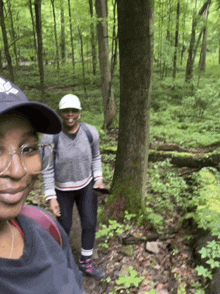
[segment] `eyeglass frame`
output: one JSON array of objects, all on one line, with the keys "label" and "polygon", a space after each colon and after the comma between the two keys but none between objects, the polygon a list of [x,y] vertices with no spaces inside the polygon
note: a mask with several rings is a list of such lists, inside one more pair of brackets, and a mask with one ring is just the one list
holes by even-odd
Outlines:
[{"label": "eyeglass frame", "polygon": [[[27,173],[34,174],[40,174],[42,172],[46,171],[49,167],[52,160],[51,155],[53,153],[54,147],[54,143],[51,143],[47,144],[37,144],[37,147],[50,147],[50,161],[49,159],[48,164],[46,168],[46,169],[40,171],[35,173],[30,173],[27,169],[27,168],[24,163],[21,156],[24,154],[24,148],[29,146],[32,144],[28,145],[23,145],[16,150],[12,151],[11,150],[8,154],[10,158],[10,160],[7,166],[3,172],[0,172],[0,176],[4,175],[7,171],[11,165],[13,155],[16,154],[18,154],[20,157],[22,165],[24,169]],[[7,147],[6,149],[8,149]],[[1,154],[0,156],[1,158]]]}]

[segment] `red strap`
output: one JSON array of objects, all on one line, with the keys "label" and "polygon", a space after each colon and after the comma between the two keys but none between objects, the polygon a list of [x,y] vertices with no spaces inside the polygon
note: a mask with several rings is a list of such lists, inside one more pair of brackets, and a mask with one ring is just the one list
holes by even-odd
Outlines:
[{"label": "red strap", "polygon": [[62,246],[62,237],[58,227],[54,220],[48,215],[36,207],[34,206],[24,206],[22,210],[21,214],[31,218],[41,225],[46,231],[50,233],[57,242]]},{"label": "red strap", "polygon": [[25,237],[24,233],[21,228],[15,220],[11,219],[11,223],[17,228],[23,239],[25,239]]}]

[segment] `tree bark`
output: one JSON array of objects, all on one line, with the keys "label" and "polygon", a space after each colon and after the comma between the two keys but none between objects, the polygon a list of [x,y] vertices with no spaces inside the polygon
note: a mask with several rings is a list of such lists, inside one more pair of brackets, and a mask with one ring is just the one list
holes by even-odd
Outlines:
[{"label": "tree bark", "polygon": [[102,80],[102,92],[104,108],[104,124],[103,128],[106,130],[110,128],[116,116],[116,108],[113,90],[112,80],[111,73],[109,58],[108,32],[107,19],[107,0],[96,0],[95,5],[96,9],[97,17],[103,19],[99,22],[98,20],[97,29],[99,48],[99,58],[100,68]]},{"label": "tree bark", "polygon": [[[195,3],[195,11],[193,17],[192,25],[192,29],[190,43],[188,54],[187,64],[186,69],[185,81],[188,82],[192,79],[193,75],[194,59],[195,61],[196,51],[197,49],[195,45],[196,43],[196,35],[197,19],[196,10],[197,0]],[[201,8],[198,14],[198,16],[200,16],[204,13],[208,6],[210,6],[211,0],[209,0],[205,2]],[[201,36],[200,37],[201,39]],[[197,43],[198,45],[198,42]]]},{"label": "tree bark", "polygon": [[116,158],[115,170],[112,189],[117,198],[125,199],[127,210],[138,215],[143,214],[142,205],[146,191],[146,177],[148,157],[149,133],[150,103],[152,84],[153,58],[153,32],[152,28],[153,10],[153,1],[149,0],[118,0],[118,23],[119,43],[120,65],[120,110],[119,127],[118,148]]},{"label": "tree bark", "polygon": [[43,55],[43,47],[42,30],[41,11],[41,0],[35,0],[35,7],[36,25],[37,38],[38,48],[38,62],[40,78],[40,86],[42,97],[43,99],[44,95],[44,74]]},{"label": "tree bark", "polygon": [[9,73],[9,77],[10,81],[14,82],[14,74],[13,69],[12,62],[9,50],[8,39],[6,30],[4,14],[4,4],[3,0],[0,0],[0,23],[2,31],[3,39],[4,43],[4,47],[6,59],[8,64]]},{"label": "tree bark", "polygon": [[199,64],[199,70],[204,72],[206,68],[206,59],[207,43],[207,21],[209,12],[209,8],[210,6],[208,5],[204,13],[205,23],[205,25],[203,31],[203,38],[201,50]]},{"label": "tree bark", "polygon": [[92,61],[93,75],[96,75],[97,60],[96,45],[96,39],[95,32],[94,21],[93,4],[93,0],[89,0],[89,4],[91,20],[90,31],[91,29],[91,47],[92,57]]},{"label": "tree bark", "polygon": [[66,49],[65,32],[65,23],[64,10],[63,1],[61,1],[61,45],[60,43],[61,47],[61,59],[63,64],[65,63],[66,55]]},{"label": "tree bark", "polygon": [[32,5],[32,0],[29,0],[29,7],[31,16],[33,31],[34,42],[34,46],[36,53],[37,56],[37,44],[36,33],[35,26],[36,28],[35,24],[33,12]]},{"label": "tree bark", "polygon": [[68,0],[68,6],[69,14],[69,18],[70,34],[71,48],[72,54],[72,58],[73,74],[75,70],[75,61],[74,50],[73,35],[72,20],[71,9],[71,5],[70,0]]},{"label": "tree bark", "polygon": [[11,8],[11,1],[8,1],[8,8],[11,24],[11,32],[13,43],[14,55],[15,53],[16,66],[18,67],[19,64],[17,51],[16,40],[16,36],[14,28],[13,15]]},{"label": "tree bark", "polygon": [[60,64],[59,57],[59,47],[57,35],[56,17],[54,4],[54,0],[51,0],[52,7],[53,13],[54,25],[54,29],[55,43],[56,53],[56,57],[57,71],[59,71],[59,62]]},{"label": "tree bark", "polygon": [[176,69],[177,55],[179,36],[179,23],[180,7],[180,1],[178,1],[177,6],[176,24],[176,28],[175,41],[175,48],[173,60],[173,79],[177,78],[176,77]]},{"label": "tree bark", "polygon": [[80,39],[81,57],[82,63],[82,69],[83,85],[85,94],[87,94],[86,86],[85,77],[85,66],[84,57],[83,42],[83,37],[80,29],[78,26],[78,30]]}]

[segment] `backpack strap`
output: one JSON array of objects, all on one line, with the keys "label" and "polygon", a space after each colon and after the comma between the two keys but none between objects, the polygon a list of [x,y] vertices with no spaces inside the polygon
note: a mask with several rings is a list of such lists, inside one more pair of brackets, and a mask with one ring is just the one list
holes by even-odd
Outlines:
[{"label": "backpack strap", "polygon": [[30,218],[34,220],[43,227],[43,229],[49,233],[58,243],[61,247],[62,245],[62,237],[59,229],[56,223],[51,216],[50,216],[38,207],[34,206],[25,205],[22,210],[21,214]]},{"label": "backpack strap", "polygon": [[87,137],[92,151],[92,155],[94,155],[94,149],[93,142],[93,138],[92,134],[86,124],[86,123],[80,121],[79,123],[83,130],[86,134]]},{"label": "backpack strap", "polygon": [[55,164],[56,155],[58,151],[58,147],[59,137],[59,133],[54,135],[53,136],[53,142],[54,146],[53,159],[53,160]]}]

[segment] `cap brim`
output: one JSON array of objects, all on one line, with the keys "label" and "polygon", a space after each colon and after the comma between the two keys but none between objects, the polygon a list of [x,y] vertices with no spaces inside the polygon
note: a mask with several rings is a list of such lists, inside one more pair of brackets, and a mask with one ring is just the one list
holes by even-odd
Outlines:
[{"label": "cap brim", "polygon": [[56,113],[56,112],[46,105],[39,102],[23,101],[25,102],[19,102],[15,104],[10,107],[10,106],[0,112],[0,114],[6,114],[7,112],[15,110],[20,112],[29,119],[31,123],[36,130],[38,132],[50,134],[55,134],[61,132],[62,128],[62,122],[60,118]]}]

